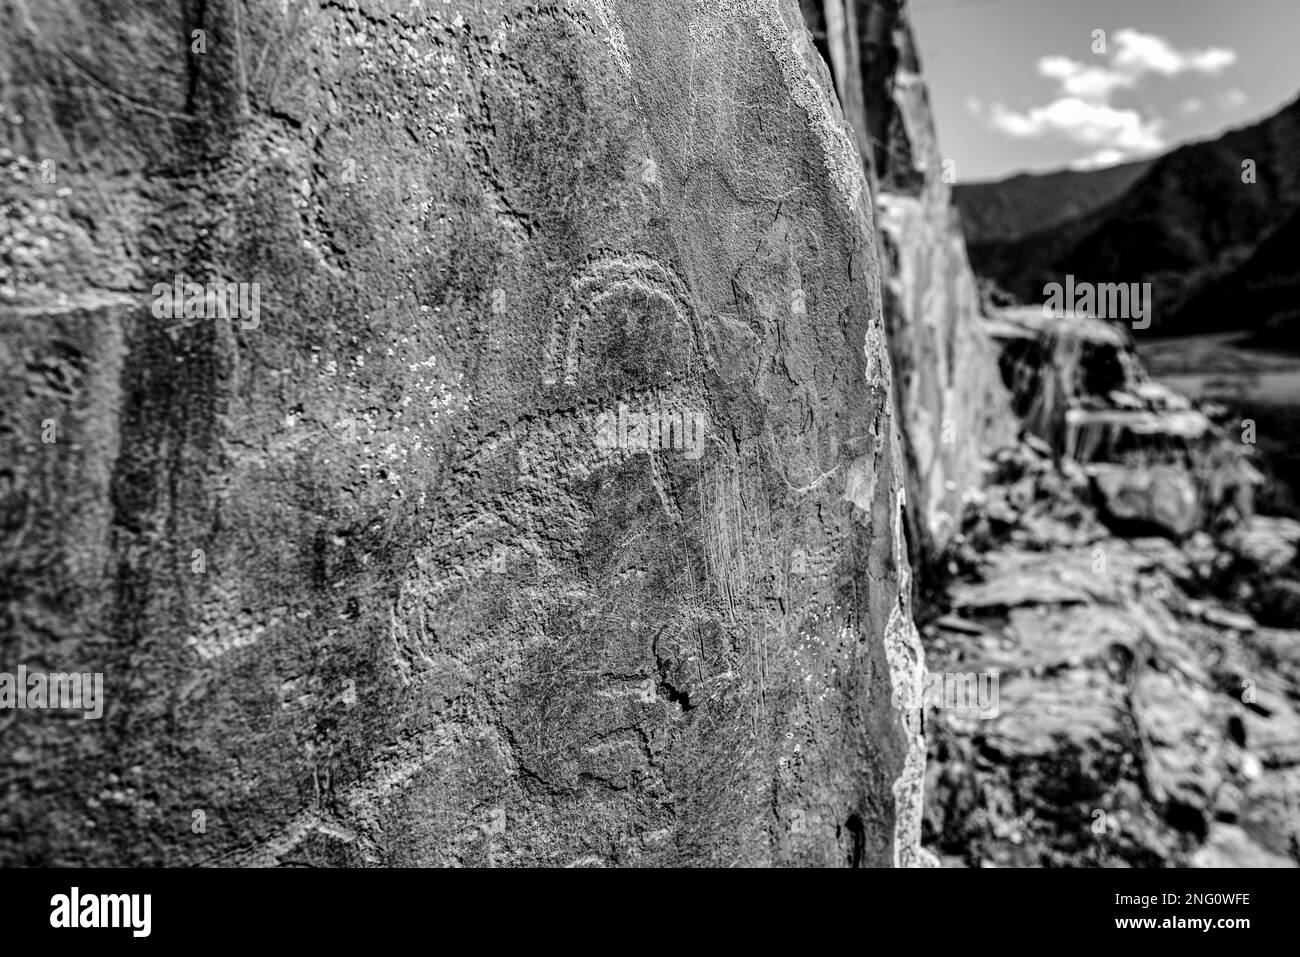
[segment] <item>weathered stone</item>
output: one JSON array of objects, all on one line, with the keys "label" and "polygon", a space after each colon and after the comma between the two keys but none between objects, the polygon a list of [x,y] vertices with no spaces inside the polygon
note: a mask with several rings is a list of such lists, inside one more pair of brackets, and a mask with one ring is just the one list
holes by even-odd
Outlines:
[{"label": "weathered stone", "polygon": [[1282,766],[1300,764],[1300,718],[1284,690],[1268,679],[1250,679],[1245,705],[1238,705],[1237,709],[1244,728],[1245,746],[1258,755],[1266,766]]},{"label": "weathered stone", "polygon": [[1300,694],[1300,631],[1290,630],[1257,628],[1245,638],[1246,642],[1261,656],[1264,666],[1288,683],[1295,693]]},{"label": "weathered stone", "polygon": [[1014,438],[1014,423],[996,365],[996,355],[981,323],[981,302],[951,198],[952,175],[941,154],[906,4],[899,0],[807,0],[804,13],[815,30],[820,24],[839,94],[871,178],[882,245],[885,305],[907,463],[908,496],[914,552],[922,562],[941,554],[960,527],[965,495],[980,485],[980,456]]},{"label": "weathered stone", "polygon": [[1204,409],[1192,408],[1187,398],[1149,380],[1128,333],[1117,325],[1087,316],[1057,317],[1046,315],[1043,306],[998,309],[985,325],[999,346],[1002,376],[1011,393],[1014,407],[1030,432],[1048,441],[1059,455],[1082,462],[1106,462],[1182,468],[1190,464],[1195,478],[1193,487],[1204,512],[1236,520],[1255,511],[1255,490],[1263,478],[1251,462],[1252,450],[1224,437]]},{"label": "weathered stone", "polygon": [[1148,671],[1140,675],[1133,690],[1132,712],[1144,745],[1144,773],[1153,798],[1165,806],[1167,817],[1180,829],[1204,834],[1212,814],[1212,804],[1223,777],[1219,749],[1221,737],[1216,733],[1212,698],[1205,689],[1160,672]]},{"label": "weathered stone", "polygon": [[1250,516],[1243,525],[1230,531],[1224,538],[1224,542],[1231,551],[1265,575],[1277,574],[1295,562],[1300,544],[1300,522],[1282,517],[1257,516]]},{"label": "weathered stone", "polygon": [[1274,627],[1288,630],[1300,627],[1300,581],[1288,578],[1266,579],[1259,582],[1255,611],[1257,617],[1261,622]]},{"label": "weathered stone", "polygon": [[1292,858],[1300,860],[1300,768],[1291,768],[1283,770],[1263,772],[1247,785],[1244,791],[1239,825],[1255,842],[1277,854],[1289,854]]},{"label": "weathered stone", "polygon": [[1151,560],[1155,566],[1159,567],[1180,582],[1192,582],[1195,578],[1195,570],[1191,560],[1184,549],[1177,547],[1167,539],[1156,537],[1143,537],[1128,539],[1129,546]]},{"label": "weathered stone", "polygon": [[1106,546],[1044,553],[1007,548],[990,555],[981,581],[954,583],[948,594],[953,607],[970,611],[1003,609],[1026,605],[1042,605],[1097,602],[1118,603],[1122,597],[1119,587],[1124,572],[1146,563],[1117,540]]},{"label": "weathered stone", "polygon": [[1191,866],[1198,868],[1293,868],[1300,866],[1293,860],[1271,852],[1262,847],[1250,838],[1241,828],[1226,824],[1215,824],[1211,830],[1207,843],[1192,857]]},{"label": "weathered stone", "polygon": [[1083,671],[1066,671],[1057,676],[1041,679],[1014,678],[1000,684],[1000,717],[981,728],[985,746],[1009,760],[1024,758],[1048,758],[1055,755],[1075,754],[1081,762],[1110,761],[1125,747],[1126,733],[1121,717],[1122,697],[1110,682]]},{"label": "weathered stone", "polygon": [[[1208,534],[1197,533],[1178,545],[1164,538],[1123,539],[1106,534],[1084,547],[1070,544],[1057,525],[1078,506],[1080,529],[1096,506],[1069,500],[1076,490],[1061,471],[1061,484],[1030,449],[1000,451],[985,499],[1006,504],[1006,524],[993,528],[985,516],[968,519],[958,558],[963,579],[947,585],[946,602],[979,628],[944,627],[945,616],[926,626],[930,669],[1000,675],[999,715],[994,720],[971,720],[939,709],[930,719],[931,757],[926,821],[935,851],[968,863],[1004,866],[1187,866],[1218,822],[1235,821],[1252,831],[1238,851],[1261,852],[1276,861],[1299,855],[1283,815],[1289,797],[1280,788],[1260,789],[1294,759],[1296,731],[1292,704],[1300,695],[1300,646],[1295,632],[1255,627],[1253,620],[1202,591],[1195,600],[1182,592],[1232,568],[1233,562]],[[1214,842],[1204,857],[1225,852]]]},{"label": "weathered stone", "polygon": [[1156,465],[1149,468],[1129,468],[1124,466],[1097,464],[1089,467],[1089,472],[1107,515],[1112,521],[1133,526],[1153,527],[1176,537],[1188,535],[1197,528],[1201,520],[1201,511],[1196,487],[1189,475],[1177,467]]},{"label": "weathered stone", "polygon": [[1103,460],[1126,448],[1141,448],[1156,444],[1154,440],[1178,440],[1181,445],[1191,446],[1211,432],[1211,422],[1200,411],[1150,411],[1140,408],[1140,403],[1134,400],[1139,408],[1099,409],[1071,408],[1065,412],[1065,454],[1083,461]]},{"label": "weathered stone", "polygon": [[1103,606],[1081,604],[1062,607],[1017,607],[1009,612],[1012,647],[984,653],[971,663],[975,670],[1000,672],[1043,671],[1070,666],[1098,663],[1120,651],[1132,656],[1143,636],[1143,628],[1123,611]]},{"label": "weathered stone", "polygon": [[999,310],[984,321],[984,328],[997,344],[1002,377],[1010,393],[1014,411],[1022,418],[1028,431],[1046,441],[1056,452],[1074,452],[1066,416],[1069,411],[1078,408],[1085,397],[1126,389],[1140,378],[1138,365],[1124,332],[1107,323],[1085,317],[1064,319],[1045,316],[1042,306]]}]

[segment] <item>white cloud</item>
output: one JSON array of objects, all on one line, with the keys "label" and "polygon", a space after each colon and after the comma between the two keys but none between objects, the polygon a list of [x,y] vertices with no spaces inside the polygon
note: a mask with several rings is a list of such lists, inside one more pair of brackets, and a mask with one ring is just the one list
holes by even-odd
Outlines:
[{"label": "white cloud", "polygon": [[1047,105],[1020,112],[1009,109],[999,102],[990,107],[990,121],[994,127],[1015,138],[1036,138],[1049,134],[1057,134],[1084,145],[1133,153],[1156,151],[1163,146],[1159,121],[1145,119],[1137,110],[1116,108],[1107,104],[1091,102],[1078,97],[1063,97]]},{"label": "white cloud", "polygon": [[1190,115],[1194,115],[1200,113],[1204,108],[1204,102],[1201,98],[1193,97],[1185,100],[1180,104],[1179,109],[1183,114]]},{"label": "white cloud", "polygon": [[1126,158],[1124,153],[1117,150],[1103,149],[1069,164],[1071,169],[1080,170],[1090,170],[1113,166],[1120,163]]},{"label": "white cloud", "polygon": [[1190,72],[1212,75],[1216,75],[1237,61],[1237,53],[1225,48],[1208,48],[1201,50],[1176,50],[1164,38],[1130,29],[1117,30],[1114,37],[1117,49],[1112,58],[1112,66],[1125,73],[1137,77],[1150,73],[1171,77]]},{"label": "white cloud", "polygon": [[983,104],[979,97],[970,96],[965,100],[965,104],[969,112],[977,116],[981,114],[983,109]]},{"label": "white cloud", "polygon": [[[1092,152],[1078,161],[1082,164],[1109,165],[1135,155],[1156,152],[1164,148],[1160,119],[1144,117],[1137,109],[1116,107],[1110,101],[1117,92],[1136,89],[1148,75],[1171,77],[1187,74],[1217,75],[1237,61],[1236,52],[1220,47],[1178,50],[1162,37],[1129,29],[1115,31],[1112,51],[1105,61],[1091,65],[1063,56],[1044,56],[1037,61],[1038,73],[1058,85],[1058,97],[1048,104],[1018,111],[996,101],[985,111],[991,125],[1009,136],[1025,139],[1054,136],[1092,148]],[[1198,99],[1184,101],[1184,113],[1198,112],[1204,104]],[[1226,94],[1218,102],[1230,109]]]},{"label": "white cloud", "polygon": [[1062,92],[1068,95],[1103,101],[1108,100],[1114,90],[1135,85],[1137,79],[1118,71],[1099,66],[1089,66],[1062,56],[1042,57],[1038,62],[1039,73],[1043,76],[1060,82]]},{"label": "white cloud", "polygon": [[1240,89],[1233,88],[1226,91],[1218,98],[1219,105],[1224,109],[1232,110],[1237,109],[1243,106],[1247,103],[1248,99],[1247,95]]}]

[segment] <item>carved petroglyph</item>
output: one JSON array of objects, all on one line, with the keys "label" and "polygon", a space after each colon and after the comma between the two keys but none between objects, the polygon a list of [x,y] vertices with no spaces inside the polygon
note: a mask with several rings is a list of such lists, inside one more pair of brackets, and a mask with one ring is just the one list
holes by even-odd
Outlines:
[{"label": "carved petroglyph", "polygon": [[580,362],[597,363],[604,357],[585,348],[587,332],[600,319],[611,325],[617,309],[632,310],[647,320],[656,306],[668,310],[668,328],[655,330],[643,328],[632,332],[644,336],[654,332],[669,334],[671,345],[695,352],[696,344],[689,297],[682,281],[657,260],[641,253],[597,260],[574,278],[564,299],[552,319],[543,368],[543,383],[548,386],[560,383],[571,387],[579,384]]}]

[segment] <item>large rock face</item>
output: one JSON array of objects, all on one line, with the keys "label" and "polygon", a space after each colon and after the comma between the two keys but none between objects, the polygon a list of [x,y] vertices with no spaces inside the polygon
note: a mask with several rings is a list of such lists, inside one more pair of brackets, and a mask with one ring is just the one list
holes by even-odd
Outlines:
[{"label": "large rock face", "polygon": [[882,239],[886,314],[908,462],[908,494],[915,559],[930,560],[941,553],[959,527],[966,498],[981,484],[980,456],[1014,438],[1014,422],[997,368],[996,353],[982,328],[980,297],[950,196],[955,172],[942,158],[905,4],[900,0],[804,0],[805,16],[835,69],[836,85],[875,188],[879,234]]},{"label": "large rock face", "polygon": [[[915,713],[890,707],[892,688],[918,664],[903,540],[901,477],[868,192],[855,149],[793,1],[386,2],[158,4],[57,2],[0,11],[0,115],[6,236],[0,278],[1,668],[104,673],[103,720],[35,710],[0,712],[0,863],[613,864],[891,864],[916,859],[922,752]],[[966,281],[923,303],[918,283],[945,274],[957,245],[916,252],[903,242],[901,308],[926,311],[911,361],[902,392],[929,396],[929,445],[914,436],[908,453],[923,462],[955,462],[935,436],[979,407],[952,382]],[[169,319],[162,290],[176,281],[245,283],[247,312],[213,318],[214,296]],[[929,192],[887,206],[895,231],[938,231]],[[934,465],[921,482],[930,509],[948,505]]]}]

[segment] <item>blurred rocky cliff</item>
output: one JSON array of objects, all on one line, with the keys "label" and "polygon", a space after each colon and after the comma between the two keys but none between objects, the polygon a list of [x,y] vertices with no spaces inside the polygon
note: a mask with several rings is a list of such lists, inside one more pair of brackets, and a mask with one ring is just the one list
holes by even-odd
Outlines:
[{"label": "blurred rocky cliff", "polygon": [[1198,407],[1147,380],[1124,331],[1094,319],[1045,320],[1041,308],[1008,312],[990,325],[1003,348],[1003,368],[1027,427],[1018,445],[998,451],[985,465],[986,485],[949,552],[946,584],[922,613],[928,667],[938,673],[998,675],[999,701],[985,716],[939,707],[928,713],[927,838],[948,863],[984,866],[1297,866],[1300,848],[1300,521],[1255,513],[1255,495],[1263,478],[1240,428],[1221,407]]},{"label": "blurred rocky cliff", "polygon": [[930,681],[946,679],[955,693],[967,679],[996,679],[994,700],[962,709],[956,693],[926,703],[925,723],[929,746],[925,840],[948,864],[980,866],[1294,866],[1300,858],[1300,522],[1256,512],[1256,502],[1273,500],[1251,427],[1218,405],[1196,404],[1150,380],[1125,327],[1089,318],[1047,318],[1041,305],[1011,308],[981,302],[967,261],[904,4],[887,0],[804,0],[805,18],[832,70],[875,194],[897,400],[904,425],[913,559],[921,577],[918,604]]},{"label": "blurred rocky cliff", "polygon": [[880,242],[886,318],[907,460],[907,491],[914,560],[921,564],[944,549],[959,526],[966,497],[978,487],[980,454],[1009,441],[1015,433],[992,345],[981,324],[981,300],[951,196],[952,175],[939,150],[929,98],[905,4],[900,1],[804,0],[805,17],[816,42],[831,65],[835,84],[871,182]]}]

